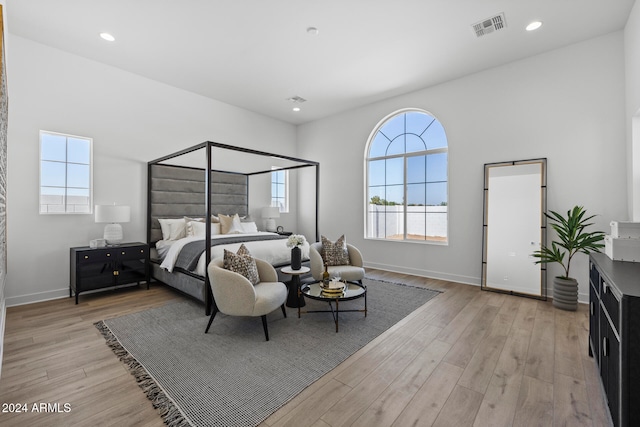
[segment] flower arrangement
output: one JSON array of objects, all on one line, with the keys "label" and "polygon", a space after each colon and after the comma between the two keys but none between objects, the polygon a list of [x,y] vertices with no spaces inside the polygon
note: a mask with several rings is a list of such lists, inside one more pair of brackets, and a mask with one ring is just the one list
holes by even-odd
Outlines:
[{"label": "flower arrangement", "polygon": [[292,248],[302,246],[306,241],[305,237],[303,235],[293,234],[288,237],[287,243],[287,247]]}]

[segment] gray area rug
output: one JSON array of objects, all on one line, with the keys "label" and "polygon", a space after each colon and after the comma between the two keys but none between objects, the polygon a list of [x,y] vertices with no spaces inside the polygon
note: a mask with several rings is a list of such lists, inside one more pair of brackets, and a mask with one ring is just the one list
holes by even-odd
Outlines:
[{"label": "gray area rug", "polygon": [[[171,302],[164,306],[95,323],[113,351],[129,368],[148,397],[160,412],[166,424],[173,426],[255,426],[307,387],[394,324],[435,296],[439,292],[407,285],[364,279],[367,290],[368,315],[358,312],[340,313],[340,332],[336,333],[331,313],[303,313],[298,320],[296,309],[287,308],[287,319],[279,309],[267,316],[270,341],[265,340],[260,318],[231,317],[218,313],[208,334],[204,334],[208,319],[201,305],[189,300]],[[364,299],[340,303],[340,309],[363,309]],[[327,303],[307,300],[306,309],[327,309]]]}]

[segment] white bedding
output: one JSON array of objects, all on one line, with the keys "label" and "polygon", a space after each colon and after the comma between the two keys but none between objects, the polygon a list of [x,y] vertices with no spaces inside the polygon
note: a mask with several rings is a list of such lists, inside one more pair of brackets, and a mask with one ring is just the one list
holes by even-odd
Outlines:
[{"label": "white bedding", "polygon": [[[277,240],[251,241],[244,243],[251,253],[254,258],[258,258],[266,261],[273,265],[288,264],[291,259],[291,249],[286,246],[287,239],[279,239]],[[159,254],[165,252],[164,258],[160,267],[170,272],[172,272],[181,249],[187,244],[194,241],[205,240],[201,237],[188,237],[169,242],[161,241],[156,243]],[[214,245],[211,249],[211,259],[222,257],[225,249],[236,252],[242,243]],[[206,251],[200,257],[194,273],[203,276],[205,275]],[[230,235],[218,235],[212,236],[212,240],[218,240],[222,241],[226,238],[237,238],[239,234],[232,234]],[[302,260],[309,259],[309,245],[306,241],[302,248]],[[260,232],[255,233],[244,233],[243,235],[249,236],[272,235],[276,233]]]}]

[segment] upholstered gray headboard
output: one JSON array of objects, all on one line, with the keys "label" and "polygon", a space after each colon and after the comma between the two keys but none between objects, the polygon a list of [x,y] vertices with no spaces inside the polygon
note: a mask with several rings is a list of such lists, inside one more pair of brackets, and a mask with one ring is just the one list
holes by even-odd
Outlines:
[{"label": "upholstered gray headboard", "polygon": [[[206,213],[205,196],[205,171],[200,169],[158,164],[152,164],[149,169],[149,204],[148,218],[150,230],[149,236],[150,244],[162,239],[160,225],[157,218],[204,217]],[[211,172],[211,205],[213,214],[223,214],[232,215],[236,213],[242,216],[248,214],[248,175],[223,172]]]}]

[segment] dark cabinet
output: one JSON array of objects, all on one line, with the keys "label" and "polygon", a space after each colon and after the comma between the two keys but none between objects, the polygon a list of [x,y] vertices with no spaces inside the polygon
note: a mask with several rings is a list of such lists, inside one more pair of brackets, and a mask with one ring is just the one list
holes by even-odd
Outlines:
[{"label": "dark cabinet", "polygon": [[589,354],[596,358],[612,421],[614,426],[633,426],[640,425],[640,371],[638,364],[640,357],[640,263],[613,261],[604,254],[590,254],[589,347]]},{"label": "dark cabinet", "polygon": [[620,399],[619,395],[621,382],[620,373],[620,343],[609,321],[606,316],[602,316],[600,326],[601,339],[600,368],[600,373],[602,382],[607,398],[608,405],[613,423],[616,426],[620,425],[619,421]]},{"label": "dark cabinet", "polygon": [[590,285],[589,290],[590,294],[589,307],[589,336],[590,340],[589,355],[596,358],[598,364],[600,359],[600,340],[599,336],[600,324],[599,290],[599,275],[594,279],[594,270],[596,275],[598,275],[595,265],[591,263],[590,267],[592,271],[590,278]]},{"label": "dark cabinet", "polygon": [[88,247],[76,247],[70,249],[70,298],[75,292],[75,301],[77,305],[79,294],[87,291],[113,287],[126,284],[143,282],[149,283],[149,248],[147,244],[137,242],[135,243],[127,243],[111,247],[92,249]]}]

